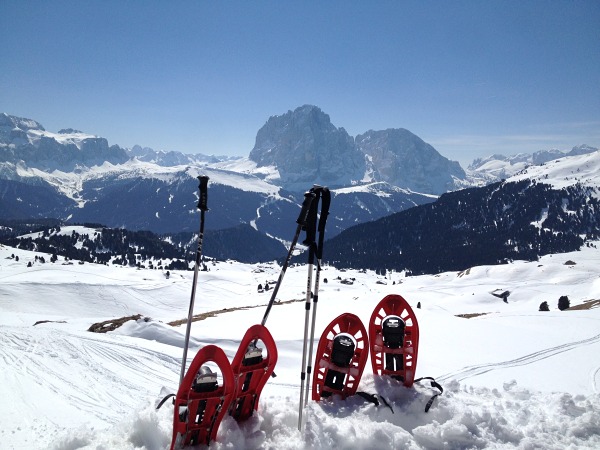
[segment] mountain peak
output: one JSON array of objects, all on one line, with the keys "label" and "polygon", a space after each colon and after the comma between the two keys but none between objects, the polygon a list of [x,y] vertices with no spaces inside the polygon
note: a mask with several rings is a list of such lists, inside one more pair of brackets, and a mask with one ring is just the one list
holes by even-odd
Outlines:
[{"label": "mountain peak", "polygon": [[72,128],[65,128],[67,129],[62,129],[58,131],[58,134],[83,134],[83,132],[79,130],[76,130]]},{"label": "mountain peak", "polygon": [[313,105],[305,105],[279,116],[271,116],[262,128],[257,133],[255,145],[248,158],[256,163],[258,167],[275,166],[279,172],[279,183],[289,189],[298,190],[315,183],[331,186],[344,186],[363,178],[365,171],[365,163],[363,155],[358,151],[351,136],[342,128],[338,128],[331,123],[330,117],[319,108]]},{"label": "mountain peak", "polygon": [[45,131],[44,127],[38,122],[34,120],[26,118],[10,115],[6,113],[0,113],[0,129],[5,129],[10,127],[12,129],[17,128],[23,131],[34,130]]},{"label": "mountain peak", "polygon": [[356,137],[355,141],[359,150],[369,157],[374,177],[378,180],[388,182],[395,185],[405,187],[417,192],[440,194],[453,189],[455,183],[454,178],[464,179],[465,173],[457,162],[451,161],[439,154],[433,147],[411,132],[403,128],[389,129],[377,131],[370,130],[363,134]]}]

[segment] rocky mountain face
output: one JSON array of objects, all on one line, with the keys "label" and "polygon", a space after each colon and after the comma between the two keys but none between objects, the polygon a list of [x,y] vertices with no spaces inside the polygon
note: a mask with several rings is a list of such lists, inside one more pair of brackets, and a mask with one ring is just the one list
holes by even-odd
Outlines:
[{"label": "rocky mountain face", "polygon": [[388,129],[380,131],[371,130],[362,135],[358,135],[355,140],[357,147],[368,159],[372,168],[373,177],[379,181],[385,181],[393,185],[404,187],[413,191],[438,195],[455,189],[455,179],[465,179],[465,173],[458,162],[451,161],[441,155],[430,145],[406,129]]},{"label": "rocky mountain face", "polygon": [[255,145],[248,158],[256,163],[258,167],[273,166],[279,171],[279,179],[274,181],[290,190],[301,190],[312,183],[333,187],[350,186],[364,177],[366,167],[364,157],[357,149],[353,138],[342,128],[335,127],[331,122],[329,116],[314,106],[306,105],[280,116],[272,116],[257,133]]},{"label": "rocky mountain face", "polygon": [[55,170],[72,171],[82,165],[86,166],[99,165],[108,162],[115,164],[121,164],[127,161],[129,157],[125,150],[116,145],[109,146],[106,139],[82,133],[76,130],[67,129],[55,134],[47,132],[37,121],[12,116],[2,113],[0,117],[0,162],[24,163],[28,167],[49,171]]},{"label": "rocky mountain face", "polygon": [[338,128],[331,123],[330,117],[315,106],[306,105],[279,116],[272,116],[257,134],[256,143],[249,157],[258,167],[273,166],[279,172],[279,178],[272,180],[287,189],[293,190],[312,182],[333,187],[349,186],[366,182],[383,181],[395,186],[421,193],[438,195],[456,188],[455,179],[465,179],[465,173],[457,162],[450,161],[415,135],[404,129],[372,130],[355,138],[349,136],[344,128]]},{"label": "rocky mountain face", "polygon": [[[310,142],[321,142],[321,149],[327,148],[328,142],[339,143],[345,156],[330,165],[325,159],[333,160],[335,151],[327,149],[327,158],[312,152],[316,162],[311,173],[300,164],[296,169],[288,152],[265,154],[261,160],[266,164],[280,164],[288,182],[285,186],[275,186],[250,173],[238,171],[238,160],[158,151],[137,146],[130,150],[108,145],[106,140],[70,128],[52,134],[37,122],[4,114],[0,118],[0,211],[3,219],[54,218],[73,223],[99,223],[112,227],[122,227],[132,230],[148,230],[158,233],[194,232],[197,227],[197,174],[202,173],[210,176],[210,218],[207,222],[207,230],[222,230],[236,227],[240,224],[251,224],[256,231],[283,240],[289,240],[290,229],[294,227],[303,193],[315,183],[332,186],[338,183],[350,184],[365,173],[364,157],[344,130],[335,128],[326,115],[314,108],[306,108],[300,118],[292,120],[297,126],[294,149],[314,147]],[[328,235],[333,236],[349,226],[378,218],[412,206],[433,201],[434,197],[409,191],[384,182],[376,182],[334,190],[336,206],[331,212]],[[296,170],[303,175],[294,178],[286,170]],[[248,166],[249,160],[240,159],[242,166]],[[224,163],[232,168],[224,169],[218,166]],[[354,170],[350,161],[361,169]],[[273,119],[270,124],[282,121]]]}]

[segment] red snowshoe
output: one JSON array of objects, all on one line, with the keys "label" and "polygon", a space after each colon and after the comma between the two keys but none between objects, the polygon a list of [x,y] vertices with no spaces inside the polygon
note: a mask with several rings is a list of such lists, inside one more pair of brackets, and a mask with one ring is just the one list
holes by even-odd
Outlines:
[{"label": "red snowshoe", "polygon": [[[231,365],[235,381],[235,397],[231,405],[230,414],[238,421],[245,420],[253,414],[254,410],[258,410],[259,398],[262,390],[273,372],[277,359],[277,350],[275,342],[267,328],[262,325],[253,325],[245,334]],[[263,349],[257,346],[258,340],[262,342],[268,352],[265,358],[262,353]]]},{"label": "red snowshoe", "polygon": [[331,396],[333,394],[338,394],[344,399],[356,393],[368,356],[368,340],[366,330],[360,319],[355,314],[345,313],[333,320],[326,328],[319,341],[314,368],[312,391],[313,400],[318,401],[322,398]]},{"label": "red snowshoe", "polygon": [[[229,409],[230,404],[234,397],[234,375],[227,357],[221,348],[213,345],[207,345],[200,350],[192,362],[179,388],[175,399],[174,416],[174,426],[171,450],[199,444],[209,445],[211,441],[215,439],[221,421]],[[203,365],[209,362],[214,362],[221,372],[223,379],[223,384],[219,386],[216,374],[207,366]]]},{"label": "red snowshoe", "polygon": [[405,386],[410,387],[414,383],[417,362],[419,334],[418,322],[412,309],[405,299],[399,295],[388,295],[376,306],[369,323],[369,336],[372,367],[375,375],[388,375],[403,382]]}]

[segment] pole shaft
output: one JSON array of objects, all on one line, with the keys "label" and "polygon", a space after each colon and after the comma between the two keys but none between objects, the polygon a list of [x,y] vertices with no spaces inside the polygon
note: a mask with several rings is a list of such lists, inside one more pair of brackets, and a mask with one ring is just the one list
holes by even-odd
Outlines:
[{"label": "pole shaft", "polygon": [[205,213],[208,209],[207,204],[207,188],[209,177],[207,176],[199,176],[199,201],[197,206],[200,210],[200,226],[194,268],[193,282],[186,326],[186,332],[184,344],[179,384],[181,384],[185,375],[187,357],[194,307],[199,268],[201,261],[202,249],[204,233]]},{"label": "pole shaft", "polygon": [[298,225],[293,239],[276,284],[271,295],[271,297],[261,323],[264,326],[267,320],[272,307],[274,303],[288,266],[302,229],[306,223],[308,213],[315,195],[311,192],[306,192],[304,195],[304,200],[302,205],[300,214],[296,222]]},{"label": "pole shaft", "polygon": [[[307,290],[306,294],[305,311],[305,321],[303,342],[303,346],[301,378],[301,385],[299,403],[299,407],[298,430],[301,431],[302,425],[302,420],[304,392],[306,373],[305,371],[306,367],[307,341],[308,335],[308,327],[309,323],[311,302],[313,264],[311,261],[308,265]],[[310,252],[314,252],[311,248]]]}]

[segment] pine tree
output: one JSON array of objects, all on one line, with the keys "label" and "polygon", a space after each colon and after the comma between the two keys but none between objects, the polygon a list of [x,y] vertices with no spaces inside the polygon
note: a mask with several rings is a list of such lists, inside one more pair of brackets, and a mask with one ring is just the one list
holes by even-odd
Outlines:
[{"label": "pine tree", "polygon": [[558,309],[562,311],[569,308],[570,306],[570,302],[568,298],[568,297],[563,295],[563,296],[560,297],[558,301]]},{"label": "pine tree", "polygon": [[545,301],[541,303],[539,307],[539,311],[549,311],[549,306],[547,302],[548,301]]}]

